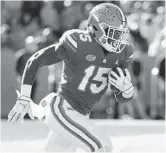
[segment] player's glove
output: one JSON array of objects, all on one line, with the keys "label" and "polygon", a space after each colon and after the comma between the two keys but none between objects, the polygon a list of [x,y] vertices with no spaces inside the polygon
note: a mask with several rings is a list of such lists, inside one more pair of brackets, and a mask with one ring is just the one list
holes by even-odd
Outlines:
[{"label": "player's glove", "polygon": [[131,98],[134,94],[134,88],[131,82],[131,77],[129,72],[126,68],[125,71],[126,75],[125,76],[121,68],[118,67],[117,70],[119,74],[119,75],[114,72],[115,71],[110,71],[109,75],[108,76],[108,82],[113,86],[119,90],[121,93],[122,91],[122,96],[125,98]]},{"label": "player's glove", "polygon": [[25,115],[28,113],[29,117],[32,119],[34,119],[34,115],[33,117],[30,104],[32,102],[31,98],[28,97],[23,95],[20,95],[19,91],[16,91],[18,96],[18,98],[15,105],[10,112],[8,116],[8,122],[10,123],[14,123],[23,121]]}]

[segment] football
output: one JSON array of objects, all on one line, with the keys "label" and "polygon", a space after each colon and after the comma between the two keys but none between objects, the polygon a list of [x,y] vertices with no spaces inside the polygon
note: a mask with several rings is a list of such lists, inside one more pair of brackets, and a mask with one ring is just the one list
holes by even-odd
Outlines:
[{"label": "football", "polygon": [[[113,71],[119,76],[120,76],[119,71],[118,73],[117,67],[115,67],[109,72]],[[119,92],[119,88],[118,90],[115,86],[111,85],[111,89],[116,92]],[[124,76],[126,76],[125,69],[120,67],[122,69]],[[110,76],[114,78],[116,77],[113,76],[109,73]]]}]

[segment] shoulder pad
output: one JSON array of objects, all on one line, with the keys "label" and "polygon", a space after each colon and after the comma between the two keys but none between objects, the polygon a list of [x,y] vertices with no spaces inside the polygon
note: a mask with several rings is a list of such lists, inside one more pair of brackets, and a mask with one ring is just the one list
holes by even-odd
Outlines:
[{"label": "shoulder pad", "polygon": [[[59,41],[68,49],[70,49],[68,48],[72,49],[75,53],[78,48],[78,44],[82,44],[82,42],[86,42],[85,40],[88,38],[84,38],[80,40],[80,34],[84,34],[84,35],[88,34],[88,31],[77,29],[71,29],[73,30],[69,30],[65,32],[62,36]],[[85,41],[80,41],[83,40]]]},{"label": "shoulder pad", "polygon": [[69,30],[65,32],[64,33],[60,39],[59,41],[63,44],[67,44],[65,46],[67,45],[69,47],[73,50],[76,51],[78,43],[77,44],[77,39],[76,34],[75,36],[76,31],[74,28],[73,30]]}]

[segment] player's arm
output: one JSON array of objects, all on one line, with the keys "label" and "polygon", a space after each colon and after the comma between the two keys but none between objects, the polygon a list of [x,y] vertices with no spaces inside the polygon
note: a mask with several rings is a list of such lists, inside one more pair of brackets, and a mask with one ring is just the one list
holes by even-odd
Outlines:
[{"label": "player's arm", "polygon": [[37,52],[33,55],[31,56],[26,65],[24,71],[22,79],[21,94],[25,95],[29,97],[31,93],[31,87],[35,78],[37,72],[40,67],[51,65],[59,62],[63,59],[67,59],[68,57],[67,53],[63,46],[59,44],[53,44]]},{"label": "player's arm", "polygon": [[[24,70],[22,81],[21,94],[27,94],[25,95],[30,96],[31,88],[33,81],[35,77],[36,73],[40,67],[51,65],[59,62],[62,60],[67,61],[65,62],[70,62],[73,58],[75,54],[77,47],[77,42],[74,37],[72,32],[71,34],[70,31],[66,31],[68,32],[65,32],[59,41],[59,43],[52,45],[39,51],[32,56],[28,61]],[[25,93],[24,92],[25,90]]]},{"label": "player's arm", "polygon": [[21,92],[21,94],[18,94],[18,98],[15,105],[8,115],[8,122],[13,123],[21,121],[24,117],[27,112],[32,119],[34,118],[32,112],[32,104],[31,106],[32,101],[30,97],[33,81],[35,78],[37,72],[40,67],[51,65],[59,62],[62,60],[68,62],[72,59],[73,55],[73,48],[75,49],[77,49],[72,46],[73,40],[76,44],[76,42],[69,37],[70,40],[67,39],[67,34],[60,39],[59,43],[49,46],[39,51],[30,57],[25,67],[22,79]]},{"label": "player's arm", "polygon": [[[8,122],[12,123],[19,122],[23,119],[26,113],[28,113],[31,119],[34,119],[34,117],[32,113],[32,109],[31,107],[32,101],[30,97],[31,96],[31,92],[33,81],[35,78],[35,76],[39,68],[43,66],[50,65],[54,64],[62,60],[62,56],[63,58],[67,58],[67,55],[65,50],[62,45],[56,44],[56,45],[54,44],[39,51],[30,57],[25,67],[23,77],[22,76],[21,94],[17,91],[18,97],[18,98],[15,105],[8,115]],[[59,53],[61,53],[61,57],[60,55]]]},{"label": "player's arm", "polygon": [[[124,103],[129,101],[133,98],[134,94],[134,89],[131,79],[130,72],[128,70],[129,65],[132,60],[133,56],[133,48],[132,46],[128,46],[128,48],[127,48],[124,62],[122,63],[120,68],[117,69],[119,73],[120,76],[117,75],[113,72],[111,72],[114,77],[109,80],[111,84],[111,85],[115,86],[117,90],[112,91],[114,92],[114,94],[115,98],[117,102]],[[121,68],[123,69],[126,71],[124,72],[123,72]],[[125,77],[124,73],[127,75]]]}]

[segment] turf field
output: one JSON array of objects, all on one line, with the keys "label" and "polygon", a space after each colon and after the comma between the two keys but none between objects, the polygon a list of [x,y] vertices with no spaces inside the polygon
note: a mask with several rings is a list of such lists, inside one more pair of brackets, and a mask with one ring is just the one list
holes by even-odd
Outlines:
[{"label": "turf field", "polygon": [[[166,144],[165,125],[166,125],[164,121],[133,120],[96,120],[95,122],[97,126],[97,130],[100,132],[107,132],[113,142],[114,152],[146,152],[144,153],[151,152],[166,152]],[[47,127],[41,123],[37,121],[33,121],[33,122],[28,120],[23,123],[25,124],[19,125],[14,125],[12,126],[7,123],[6,120],[1,120],[1,151],[4,152],[32,152],[36,153],[38,152],[42,152],[42,148],[43,148],[48,131]],[[79,148],[78,151],[83,152]]]}]

